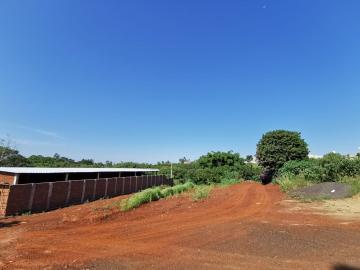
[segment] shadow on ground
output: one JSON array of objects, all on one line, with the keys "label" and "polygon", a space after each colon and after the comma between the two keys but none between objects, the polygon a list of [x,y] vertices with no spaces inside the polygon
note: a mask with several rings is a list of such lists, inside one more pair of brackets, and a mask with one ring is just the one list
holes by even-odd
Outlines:
[{"label": "shadow on ground", "polygon": [[0,229],[3,228],[15,226],[19,224],[21,222],[17,221],[12,221],[8,222],[0,221]]},{"label": "shadow on ground", "polygon": [[358,267],[356,267],[344,264],[337,264],[335,265],[334,265],[332,269],[335,270],[360,270],[360,268]]}]

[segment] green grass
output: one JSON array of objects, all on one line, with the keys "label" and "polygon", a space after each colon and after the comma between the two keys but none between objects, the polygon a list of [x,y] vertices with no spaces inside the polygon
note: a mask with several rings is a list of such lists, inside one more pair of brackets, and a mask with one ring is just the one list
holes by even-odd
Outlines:
[{"label": "green grass", "polygon": [[209,196],[210,193],[213,188],[213,186],[211,185],[197,185],[199,186],[195,186],[194,191],[192,195],[192,199],[193,201],[197,201],[205,199]]},{"label": "green grass", "polygon": [[217,184],[217,186],[224,188],[228,187],[228,186],[236,184],[241,182],[244,181],[240,179],[228,178],[224,178],[226,179],[222,179],[220,183]]},{"label": "green grass", "polygon": [[302,176],[283,176],[276,179],[276,183],[279,184],[280,188],[283,192],[290,192],[302,187],[304,187],[312,185],[313,183],[307,180]]},{"label": "green grass", "polygon": [[182,193],[193,188],[194,184],[191,182],[187,182],[187,183],[176,185],[172,187],[164,187],[166,188],[160,187],[150,188],[134,194],[128,198],[121,201],[120,204],[120,209],[123,211],[128,211],[132,209],[136,208],[143,204],[147,203],[171,196]]},{"label": "green grass", "polygon": [[351,192],[352,196],[356,195],[356,194],[360,193],[360,176],[356,177],[344,177],[339,181],[342,183],[343,183],[347,184],[351,186]]}]

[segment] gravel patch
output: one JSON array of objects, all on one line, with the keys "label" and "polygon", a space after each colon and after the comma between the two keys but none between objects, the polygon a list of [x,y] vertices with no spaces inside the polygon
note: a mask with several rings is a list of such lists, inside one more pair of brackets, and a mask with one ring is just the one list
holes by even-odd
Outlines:
[{"label": "gravel patch", "polygon": [[292,196],[301,198],[306,199],[336,199],[345,198],[351,196],[351,188],[349,185],[341,183],[331,182],[326,182],[317,184],[311,186],[298,189],[291,193]]}]

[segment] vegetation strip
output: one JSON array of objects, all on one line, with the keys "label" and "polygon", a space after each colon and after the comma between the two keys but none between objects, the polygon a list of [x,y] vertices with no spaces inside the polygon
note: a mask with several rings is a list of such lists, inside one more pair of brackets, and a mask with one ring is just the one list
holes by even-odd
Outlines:
[{"label": "vegetation strip", "polygon": [[172,187],[167,187],[163,188],[159,187],[154,188],[150,188],[135,194],[126,199],[122,200],[120,203],[120,209],[123,211],[127,211],[138,207],[143,204],[148,203],[152,201],[156,201],[160,199],[179,194],[191,189],[195,186],[192,182],[187,182],[183,184],[179,184]]}]

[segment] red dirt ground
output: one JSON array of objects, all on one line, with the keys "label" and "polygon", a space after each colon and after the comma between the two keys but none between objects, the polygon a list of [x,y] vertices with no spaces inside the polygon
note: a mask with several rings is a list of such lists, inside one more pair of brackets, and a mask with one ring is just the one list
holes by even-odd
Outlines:
[{"label": "red dirt ground", "polygon": [[186,196],[163,200],[145,205],[135,210],[126,213],[105,207],[120,199],[115,198],[67,208],[46,213],[0,220],[0,269],[6,269],[336,269],[359,269],[360,265],[360,221],[346,222],[329,217],[312,213],[306,210],[293,212],[284,203],[284,196],[275,185],[263,186],[259,184],[246,182],[226,188],[216,188],[208,199],[198,202],[193,202]]}]

